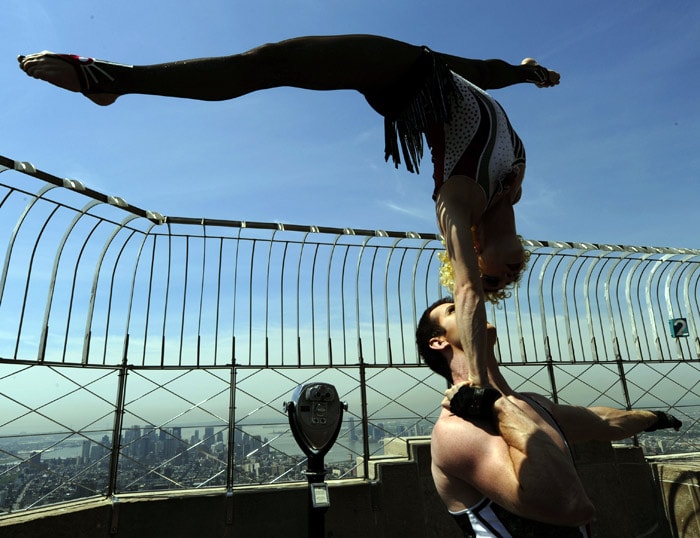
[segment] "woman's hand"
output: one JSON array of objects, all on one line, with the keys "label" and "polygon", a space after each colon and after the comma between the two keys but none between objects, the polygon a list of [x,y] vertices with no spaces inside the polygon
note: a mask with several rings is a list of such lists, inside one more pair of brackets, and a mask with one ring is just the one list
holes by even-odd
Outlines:
[{"label": "woman's hand", "polygon": [[526,58],[522,60],[521,65],[526,66],[530,66],[537,69],[533,69],[533,78],[529,81],[534,83],[538,87],[543,88],[558,85],[560,81],[560,75],[559,73],[540,66],[536,60],[532,58]]}]

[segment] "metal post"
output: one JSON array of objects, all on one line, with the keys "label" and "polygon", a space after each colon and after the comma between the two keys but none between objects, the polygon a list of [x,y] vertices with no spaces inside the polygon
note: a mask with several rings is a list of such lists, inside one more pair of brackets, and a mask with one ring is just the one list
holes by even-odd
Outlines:
[{"label": "metal post", "polygon": [[369,479],[369,459],[370,455],[369,442],[369,434],[368,421],[367,402],[366,379],[366,367],[361,355],[360,357],[360,382],[361,406],[363,445],[363,475],[365,479]]},{"label": "metal post", "polygon": [[235,362],[231,364],[230,379],[230,395],[228,425],[228,442],[226,472],[226,489],[225,502],[226,506],[225,513],[225,537],[233,536],[234,512],[234,500],[233,489],[235,477],[234,475],[235,465],[235,418],[236,376],[237,374]]},{"label": "metal post", "polygon": [[236,376],[237,374],[235,362],[231,365],[230,380],[230,397],[229,406],[228,429],[227,471],[226,476],[226,486],[227,490],[232,490],[234,484],[235,446],[235,424]]},{"label": "metal post", "polygon": [[121,433],[123,425],[123,417],[125,410],[126,385],[128,370],[127,360],[125,355],[119,372],[118,391],[115,412],[114,424],[112,434],[112,444],[110,456],[110,472],[108,484],[107,496],[110,497],[114,495],[116,491],[119,454],[121,443]]},{"label": "metal post", "polygon": [[[615,360],[617,365],[620,382],[622,387],[623,393],[625,400],[626,409],[631,411],[632,407],[625,372],[623,359],[622,359],[618,344],[615,338],[613,342],[615,350]],[[634,445],[639,447],[637,437],[635,434],[634,439]]]},{"label": "metal post", "polygon": [[326,472],[324,464],[324,457],[321,455],[312,455],[308,457],[306,475],[309,487],[308,506],[308,538],[324,538],[325,532],[325,513],[328,507],[315,507],[313,497],[314,493],[312,484],[324,482]]},{"label": "metal post", "polygon": [[554,369],[554,365],[549,344],[549,339],[548,335],[545,339],[546,356],[547,364],[547,369],[549,377],[550,383],[552,400],[556,403],[559,403],[558,398],[558,393],[557,389],[555,373]]}]

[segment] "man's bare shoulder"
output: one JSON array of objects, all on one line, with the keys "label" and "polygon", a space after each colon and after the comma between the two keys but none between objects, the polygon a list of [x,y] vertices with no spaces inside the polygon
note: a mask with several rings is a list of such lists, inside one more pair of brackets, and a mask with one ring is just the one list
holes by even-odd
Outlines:
[{"label": "man's bare shoulder", "polygon": [[485,422],[480,421],[470,422],[443,410],[443,412],[433,428],[431,443],[431,448],[434,462],[441,467],[463,466],[472,464],[482,458],[485,448],[489,446],[503,443],[502,439],[498,434],[494,427]]},{"label": "man's bare shoulder", "polygon": [[458,510],[475,504],[479,499],[486,497],[499,500],[507,504],[508,499],[504,495],[504,491],[514,490],[513,471],[506,444],[493,425],[486,423],[468,421],[444,411],[433,430],[431,449],[432,455],[432,473],[441,496],[452,510]]}]

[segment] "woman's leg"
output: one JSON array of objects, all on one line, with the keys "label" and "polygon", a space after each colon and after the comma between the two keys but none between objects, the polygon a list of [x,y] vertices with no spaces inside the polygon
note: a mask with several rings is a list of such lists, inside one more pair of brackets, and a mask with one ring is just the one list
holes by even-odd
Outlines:
[{"label": "woman's leg", "polygon": [[111,104],[119,95],[134,93],[206,100],[227,100],[261,89],[286,86],[317,90],[355,89],[363,93],[381,88],[390,83],[412,66],[422,53],[419,47],[384,37],[365,35],[301,37],[264,45],[243,53],[229,56],[186,60],[146,66],[132,66],[95,61],[94,65],[107,75],[96,73],[97,81],[87,75],[81,84],[79,69],[85,68],[52,53],[41,53],[20,58],[20,67],[29,75],[72,91],[81,91],[100,104]]}]

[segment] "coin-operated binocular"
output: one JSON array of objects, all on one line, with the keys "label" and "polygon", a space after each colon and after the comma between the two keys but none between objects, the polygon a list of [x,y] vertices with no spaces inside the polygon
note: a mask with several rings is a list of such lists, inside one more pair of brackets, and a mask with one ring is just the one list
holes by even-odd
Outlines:
[{"label": "coin-operated binocular", "polygon": [[324,457],[335,443],[342,424],[343,411],[347,410],[347,403],[341,402],[334,386],[323,382],[315,382],[297,386],[292,396],[292,400],[284,404],[292,432],[297,443],[308,458],[308,466],[306,474],[309,485],[309,537],[324,536],[323,514],[331,506],[327,485],[324,481],[326,471],[324,467]]}]

